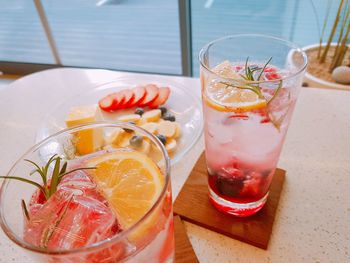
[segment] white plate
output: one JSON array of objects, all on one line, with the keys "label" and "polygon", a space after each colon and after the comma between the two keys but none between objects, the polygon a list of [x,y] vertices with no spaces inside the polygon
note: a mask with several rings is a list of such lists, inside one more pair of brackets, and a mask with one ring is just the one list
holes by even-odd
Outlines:
[{"label": "white plate", "polygon": [[[176,82],[168,82],[157,81],[155,77],[144,77],[140,78],[121,78],[114,81],[98,85],[87,93],[76,95],[63,101],[47,114],[42,123],[37,133],[36,143],[56,132],[66,128],[65,120],[71,107],[97,104],[100,99],[109,94],[127,88],[153,83],[159,86],[166,86],[170,87],[171,91],[169,98],[165,105],[171,113],[175,115],[177,122],[181,124],[182,134],[178,141],[178,147],[176,151],[171,157],[171,163],[175,165],[191,148],[198,140],[203,130],[203,125],[200,100],[187,91],[187,88]],[[116,121],[118,115],[122,114],[133,113],[134,109],[121,110],[116,113],[103,113],[103,119],[107,121]]]}]

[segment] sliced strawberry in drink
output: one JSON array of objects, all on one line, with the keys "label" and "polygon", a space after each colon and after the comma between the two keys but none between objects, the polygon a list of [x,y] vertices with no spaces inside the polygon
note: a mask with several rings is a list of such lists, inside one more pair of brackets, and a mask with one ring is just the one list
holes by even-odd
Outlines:
[{"label": "sliced strawberry in drink", "polygon": [[139,86],[133,89],[132,90],[132,91],[134,95],[134,99],[133,100],[129,105],[129,107],[139,106],[139,103],[145,98],[146,94],[146,90],[143,86]]},{"label": "sliced strawberry in drink", "polygon": [[124,109],[129,108],[132,104],[134,100],[135,96],[135,95],[131,89],[125,89],[119,92],[124,96],[124,100],[123,103],[119,104],[119,108]]},{"label": "sliced strawberry in drink", "polygon": [[243,183],[243,187],[240,194],[243,196],[250,197],[255,197],[260,194],[261,190],[261,180],[262,182],[261,174],[256,172],[252,172],[249,176],[249,179],[245,180]]},{"label": "sliced strawberry in drink", "polygon": [[274,72],[269,72],[271,73],[266,73],[265,76],[266,79],[269,80],[276,80],[281,78],[281,77],[278,73]]},{"label": "sliced strawberry in drink", "polygon": [[159,94],[159,90],[157,86],[153,84],[149,84],[145,86],[146,92],[147,93],[145,97],[139,104],[140,107],[143,107],[148,106],[154,102],[157,98]]},{"label": "sliced strawberry in drink", "polygon": [[150,108],[156,108],[166,103],[170,94],[170,88],[168,87],[163,87],[159,88],[159,94],[157,98],[150,104],[149,105]]},{"label": "sliced strawberry in drink", "polygon": [[264,71],[265,73],[272,72],[277,72],[277,69],[272,67],[266,67]]}]

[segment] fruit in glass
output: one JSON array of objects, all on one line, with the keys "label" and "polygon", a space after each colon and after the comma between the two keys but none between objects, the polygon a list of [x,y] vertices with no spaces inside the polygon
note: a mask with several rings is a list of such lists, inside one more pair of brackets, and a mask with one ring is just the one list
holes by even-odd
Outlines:
[{"label": "fruit in glass", "polygon": [[225,213],[243,217],[252,215],[259,211],[265,205],[286,134],[296,102],[307,62],[305,53],[293,44],[276,38],[259,35],[238,35],[223,38],[210,43],[202,49],[200,54],[201,70],[201,84],[204,119],[205,151],[208,174],[209,197],[212,204],[219,210]]},{"label": "fruit in glass", "polygon": [[[172,262],[174,255],[174,242],[169,158],[163,145],[157,138],[145,130],[129,124],[95,123],[68,129],[51,136],[33,147],[17,161],[7,175],[0,192],[0,222],[3,229],[10,239],[44,262]],[[117,129],[125,129],[132,130],[150,143],[158,154],[156,158],[145,154],[138,147],[116,148],[106,142],[98,149],[88,154],[81,155],[76,148],[76,137],[85,130],[95,130],[94,134],[103,134],[107,137]]]}]

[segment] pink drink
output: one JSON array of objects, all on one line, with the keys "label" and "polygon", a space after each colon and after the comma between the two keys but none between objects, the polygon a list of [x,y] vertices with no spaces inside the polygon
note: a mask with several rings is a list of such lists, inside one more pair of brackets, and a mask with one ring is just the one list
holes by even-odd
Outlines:
[{"label": "pink drink", "polygon": [[[76,132],[87,129],[98,128],[107,133],[117,128],[135,129],[140,134],[147,136],[154,147],[159,147],[164,159],[153,160],[141,152],[139,153],[134,149],[123,149],[110,147],[106,150],[99,150],[88,155],[78,156],[68,161],[67,171],[78,170],[64,176],[57,186],[57,190],[48,198],[44,195],[43,191],[38,189],[34,191],[32,186],[15,180],[6,180],[0,192],[1,200],[1,225],[8,236],[18,244],[27,249],[41,262],[85,262],[89,263],[110,262],[151,262],[160,263],[174,261],[174,234],[172,210],[172,201],[169,170],[169,162],[166,156],[166,152],[161,143],[145,132],[134,126],[123,124],[92,124],[68,130],[47,139],[38,146],[33,147],[21,160],[28,159],[37,162],[41,168],[44,164],[36,157],[38,153],[42,154],[58,143],[66,144]],[[36,176],[27,177],[34,167],[27,162],[18,162],[10,172],[8,176],[15,174],[23,178],[31,178]],[[26,200],[28,215],[21,209],[20,200]],[[84,171],[83,167],[95,167]],[[117,210],[117,207],[128,208],[123,210]],[[105,187],[106,182],[114,182]],[[48,185],[52,186],[50,177]],[[132,182],[126,178],[134,178]],[[145,206],[143,202],[151,203]],[[131,215],[125,214],[126,210]]]},{"label": "pink drink", "polygon": [[[276,167],[295,101],[287,98],[288,94],[286,88],[282,87],[277,97],[267,106],[242,112],[228,111],[221,111],[212,107],[210,103],[205,102],[211,98],[206,97],[203,101],[203,107],[205,119],[205,137],[206,159],[209,176],[209,188],[211,196],[239,204],[255,203],[261,201],[259,205],[253,209],[245,209],[238,215],[245,216],[252,214],[261,209],[265,203],[269,187]],[[231,208],[225,208],[225,206],[217,203],[211,198],[212,203],[221,210],[233,212]],[[273,71],[273,75],[267,72],[265,76],[278,78],[277,69],[270,67],[266,71]],[[263,92],[266,97],[271,98],[272,89],[266,88]],[[284,119],[278,128],[277,123],[273,124],[280,118]],[[239,69],[243,65],[236,65]]]},{"label": "pink drink", "polygon": [[[297,97],[301,76],[295,77],[295,69],[280,68],[267,61],[251,61],[247,60],[242,62],[219,61],[215,59],[215,49],[208,53],[208,49],[213,48],[221,41],[239,41],[232,36],[207,45],[207,49],[203,49],[200,56],[202,60],[201,75],[204,121],[205,143],[205,151],[208,174],[209,196],[211,203],[222,212],[242,217],[252,215],[261,209],[267,201],[269,189],[278,161]],[[210,55],[214,57],[215,64],[210,65]]]}]

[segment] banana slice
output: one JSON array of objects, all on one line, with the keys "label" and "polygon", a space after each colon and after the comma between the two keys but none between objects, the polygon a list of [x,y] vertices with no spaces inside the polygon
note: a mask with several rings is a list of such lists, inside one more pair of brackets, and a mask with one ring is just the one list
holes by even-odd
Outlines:
[{"label": "banana slice", "polygon": [[121,148],[128,147],[130,144],[130,140],[133,135],[133,133],[132,133],[125,132],[121,134],[116,141],[113,142],[113,146],[116,147],[123,147]]},{"label": "banana slice", "polygon": [[105,138],[107,144],[117,144],[119,140],[121,135],[126,132],[121,128],[115,128],[113,132],[108,136],[106,138],[106,140]]},{"label": "banana slice", "polygon": [[130,115],[125,115],[118,117],[118,119],[116,120],[123,122],[133,122],[137,123],[140,119],[141,118],[140,115],[136,114],[128,114]]},{"label": "banana slice", "polygon": [[174,122],[168,121],[162,121],[164,122],[160,122],[158,128],[158,134],[160,134],[166,136],[168,138],[173,138],[176,132],[176,126]]},{"label": "banana slice", "polygon": [[175,139],[169,139],[166,144],[165,147],[168,152],[169,153],[173,152],[173,150],[174,152],[177,146],[177,143]]},{"label": "banana slice", "polygon": [[146,123],[140,126],[141,127],[153,134],[157,134],[156,133],[158,129],[158,123],[152,122],[148,122],[150,123]]},{"label": "banana slice", "polygon": [[142,116],[143,119],[147,120],[147,122],[155,122],[159,120],[161,116],[161,110],[157,109],[153,109],[155,110],[152,110],[145,112]]},{"label": "banana slice", "polygon": [[174,123],[176,127],[175,134],[174,133],[174,138],[179,138],[181,135],[181,125],[179,123],[175,122]]},{"label": "banana slice", "polygon": [[145,154],[148,154],[150,151],[151,147],[151,143],[146,139],[144,139],[142,143],[142,145],[140,149],[138,150],[141,152]]}]

